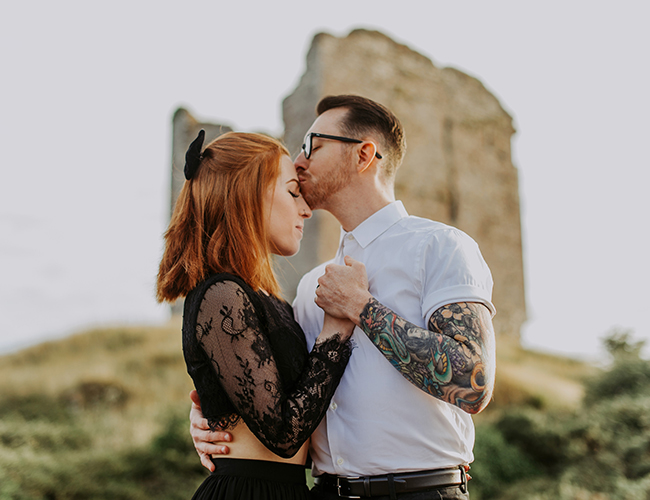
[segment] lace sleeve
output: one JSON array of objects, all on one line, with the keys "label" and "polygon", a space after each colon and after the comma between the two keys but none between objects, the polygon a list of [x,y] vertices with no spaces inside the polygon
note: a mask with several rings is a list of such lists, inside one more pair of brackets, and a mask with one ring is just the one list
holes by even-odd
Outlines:
[{"label": "lace sleeve", "polygon": [[257,438],[270,450],[281,457],[288,458],[296,453],[321,421],[343,373],[351,353],[350,345],[338,336],[316,344],[309,356],[300,376],[289,393],[283,387],[268,339],[262,329],[254,306],[246,292],[240,285],[232,281],[223,281],[212,285],[205,293],[197,318],[196,336],[199,343],[209,358],[223,387],[240,415]]}]

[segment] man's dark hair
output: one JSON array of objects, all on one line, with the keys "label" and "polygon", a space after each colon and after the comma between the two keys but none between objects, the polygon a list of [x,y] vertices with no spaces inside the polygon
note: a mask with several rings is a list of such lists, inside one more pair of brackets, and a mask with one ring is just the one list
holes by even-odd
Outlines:
[{"label": "man's dark hair", "polygon": [[381,148],[379,152],[385,159],[384,166],[384,173],[387,178],[392,179],[405,154],[406,146],[404,131],[398,118],[386,107],[376,102],[364,97],[356,95],[325,96],[318,104],[316,110],[318,115],[335,108],[344,108],[348,111],[341,125],[344,133],[353,138],[359,138],[370,132],[376,132],[384,142],[377,147]]}]

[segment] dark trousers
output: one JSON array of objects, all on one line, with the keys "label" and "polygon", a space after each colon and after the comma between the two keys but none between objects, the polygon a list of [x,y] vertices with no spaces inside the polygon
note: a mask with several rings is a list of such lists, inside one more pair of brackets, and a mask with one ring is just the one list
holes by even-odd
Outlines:
[{"label": "dark trousers", "polygon": [[[469,494],[461,491],[460,487],[456,486],[447,488],[425,490],[414,492],[397,494],[395,499],[402,500],[469,500]],[[334,493],[320,491],[319,486],[315,486],[310,491],[310,496],[311,500],[341,500],[341,497]],[[373,497],[362,497],[362,499],[373,500],[395,500],[388,496],[377,496]]]}]

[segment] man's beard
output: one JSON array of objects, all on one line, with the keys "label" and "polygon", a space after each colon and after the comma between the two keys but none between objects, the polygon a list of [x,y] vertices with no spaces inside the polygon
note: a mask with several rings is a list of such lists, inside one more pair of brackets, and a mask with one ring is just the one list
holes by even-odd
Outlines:
[{"label": "man's beard", "polygon": [[326,208],[329,198],[339,192],[351,182],[352,178],[352,172],[350,165],[352,158],[351,152],[346,152],[341,155],[337,162],[338,168],[324,176],[319,177],[316,182],[311,174],[307,179],[309,186],[308,190],[301,186],[302,194],[310,208],[315,209]]},{"label": "man's beard", "polygon": [[302,193],[305,200],[312,209],[316,209],[321,208],[326,205],[328,199],[349,184],[352,178],[351,172],[346,169],[340,169],[335,172],[320,179],[315,183],[312,176],[308,179],[309,185],[309,189],[302,188]]}]

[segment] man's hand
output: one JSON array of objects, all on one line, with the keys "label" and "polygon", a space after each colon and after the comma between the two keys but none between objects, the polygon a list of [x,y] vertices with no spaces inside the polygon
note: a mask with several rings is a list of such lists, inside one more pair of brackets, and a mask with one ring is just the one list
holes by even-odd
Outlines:
[{"label": "man's hand", "polygon": [[360,325],[360,315],[365,306],[372,297],[368,290],[368,280],[364,264],[346,255],[344,265],[328,264],[325,274],[318,279],[319,284],[316,290],[316,304],[333,317],[349,319],[358,326]]},{"label": "man's hand", "polygon": [[190,431],[194,444],[196,450],[200,458],[202,465],[212,472],[216,469],[211,460],[211,455],[216,454],[227,454],[231,451],[227,446],[215,444],[218,442],[232,442],[232,436],[229,432],[215,431],[211,431],[209,427],[208,422],[203,416],[200,404],[200,400],[196,390],[191,390],[190,395],[192,402],[190,414]]}]

